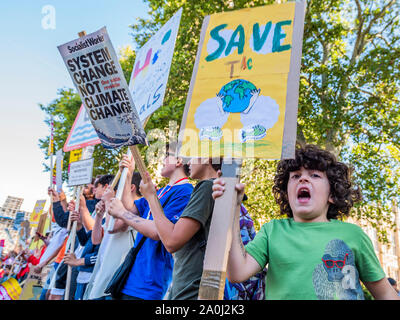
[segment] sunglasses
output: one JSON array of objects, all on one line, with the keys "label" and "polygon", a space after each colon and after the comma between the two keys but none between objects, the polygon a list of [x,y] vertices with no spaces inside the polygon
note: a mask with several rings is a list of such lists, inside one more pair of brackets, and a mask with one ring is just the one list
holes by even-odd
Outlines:
[{"label": "sunglasses", "polygon": [[345,266],[348,253],[346,253],[344,260],[331,260],[333,259],[324,260],[322,257],[322,260],[327,268],[332,268],[336,265],[339,269],[341,269]]}]

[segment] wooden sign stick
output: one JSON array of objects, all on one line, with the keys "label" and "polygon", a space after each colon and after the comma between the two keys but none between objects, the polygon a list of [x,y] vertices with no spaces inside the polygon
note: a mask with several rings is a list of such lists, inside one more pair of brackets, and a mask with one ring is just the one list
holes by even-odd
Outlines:
[{"label": "wooden sign stick", "polygon": [[[124,170],[119,169],[120,179],[118,186],[117,192],[115,197],[120,200],[122,199],[122,195],[124,188],[128,172],[128,169],[126,168],[122,169]],[[108,225],[107,230],[110,231],[114,229],[115,220],[114,217],[110,216],[110,219]],[[118,179],[114,179],[113,183],[115,182],[114,186],[113,184],[112,187],[113,189],[118,181]],[[129,148],[127,153],[129,157],[130,155],[131,157],[131,153]]]},{"label": "wooden sign stick", "polygon": [[[74,251],[76,235],[77,223],[77,221],[73,221],[71,231],[69,236],[71,237],[70,247],[68,248],[68,252],[72,252]],[[69,295],[71,280],[72,271],[72,267],[68,266],[66,284],[65,291],[64,300],[69,300]],[[82,186],[79,186],[74,188],[76,192],[73,193],[76,194],[75,201],[75,210],[79,212],[80,197],[82,193],[83,189]],[[78,33],[78,37],[82,37],[86,35],[86,31],[82,31]],[[70,217],[69,216],[68,225],[69,227],[71,223]],[[83,148],[82,153],[83,156],[84,154],[85,148]]]},{"label": "wooden sign stick", "polygon": [[225,182],[225,191],[223,195],[215,201],[204,260],[202,279],[201,278],[198,300],[221,300],[223,299],[226,276],[227,262],[232,239],[232,225],[234,220],[234,216],[240,206],[237,200],[237,192],[234,187],[239,181],[239,171],[242,164],[241,159],[224,159],[222,165],[222,176]]},{"label": "wooden sign stick", "polygon": [[[69,248],[67,248],[66,252],[70,253],[74,251],[76,237],[77,221],[72,222],[72,226],[69,237],[71,237],[71,239]],[[64,300],[69,300],[70,282],[71,284],[72,267],[68,265],[67,276],[65,291]],[[80,197],[82,193],[83,189],[83,187],[78,185],[77,190],[76,199],[77,199],[75,203],[75,211],[79,211],[80,203]]]}]

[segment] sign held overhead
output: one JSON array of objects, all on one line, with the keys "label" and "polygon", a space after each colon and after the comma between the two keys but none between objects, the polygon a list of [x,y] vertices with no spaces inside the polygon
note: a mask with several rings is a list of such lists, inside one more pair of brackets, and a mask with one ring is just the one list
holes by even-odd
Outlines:
[{"label": "sign held overhead", "polygon": [[81,98],[94,128],[104,147],[109,149],[140,144],[146,144],[146,136],[142,127],[120,64],[105,27],[97,31],[74,40],[58,47],[72,79]]}]

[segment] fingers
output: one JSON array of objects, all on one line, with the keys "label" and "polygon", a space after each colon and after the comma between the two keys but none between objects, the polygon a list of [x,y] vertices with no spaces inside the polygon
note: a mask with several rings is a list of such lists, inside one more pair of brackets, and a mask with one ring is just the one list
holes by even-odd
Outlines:
[{"label": "fingers", "polygon": [[79,222],[80,220],[80,214],[77,212],[75,211],[71,213],[71,221],[75,221]]},{"label": "fingers", "polygon": [[225,190],[225,182],[223,179],[219,178],[215,179],[212,187],[213,193],[212,191],[212,196],[214,200],[222,196]]},{"label": "fingers", "polygon": [[[222,196],[225,191],[225,182],[222,178],[218,178],[214,180],[212,188],[212,196],[214,200]],[[238,198],[242,199],[244,194],[245,185],[241,183],[235,185],[235,190],[236,190],[238,194]]]}]

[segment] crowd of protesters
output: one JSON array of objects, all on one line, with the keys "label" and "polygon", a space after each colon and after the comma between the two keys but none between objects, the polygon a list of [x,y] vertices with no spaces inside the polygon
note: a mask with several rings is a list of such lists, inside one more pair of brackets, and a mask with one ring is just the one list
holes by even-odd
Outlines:
[{"label": "crowd of protesters", "polygon": [[[67,201],[65,194],[50,189],[52,220],[51,232],[45,235],[36,234],[43,242],[43,247],[34,251],[22,247],[3,256],[0,276],[3,281],[13,275],[22,285],[31,272],[39,274],[46,268],[50,269],[43,281],[41,300],[106,300],[110,299],[133,300],[186,300],[198,298],[208,237],[215,202],[225,191],[225,183],[221,173],[222,159],[192,159],[186,164],[177,155],[175,145],[168,145],[160,175],[167,180],[167,185],[156,187],[147,173],[142,177],[135,170],[135,161],[126,154],[120,162],[120,170],[127,169],[127,176],[121,197],[116,197],[117,186],[114,175],[108,174],[96,177],[93,182],[85,187],[79,199]],[[364,299],[361,281],[376,299],[398,299],[397,290],[386,276],[375,254],[370,239],[358,226],[341,221],[341,217],[348,215],[351,208],[360,198],[360,190],[352,185],[349,167],[335,159],[334,155],[315,146],[296,148],[296,159],[280,161],[274,182],[273,193],[285,219],[275,219],[264,225],[256,235],[253,221],[244,204],[247,198],[243,184],[237,184],[238,204],[232,231],[232,242],[229,253],[224,295],[225,300],[306,299]],[[123,280],[115,284],[116,270],[125,271]],[[76,239],[71,239],[71,225],[76,225]]]}]

